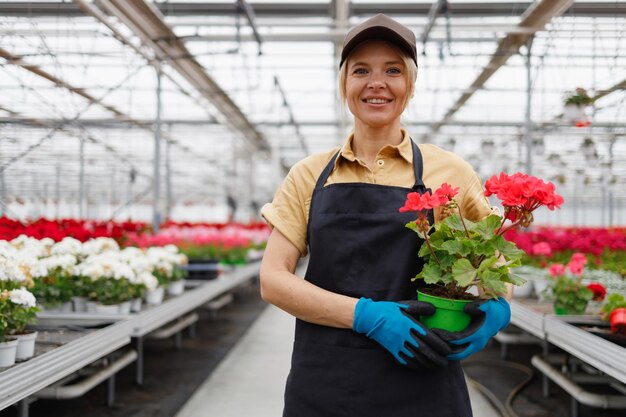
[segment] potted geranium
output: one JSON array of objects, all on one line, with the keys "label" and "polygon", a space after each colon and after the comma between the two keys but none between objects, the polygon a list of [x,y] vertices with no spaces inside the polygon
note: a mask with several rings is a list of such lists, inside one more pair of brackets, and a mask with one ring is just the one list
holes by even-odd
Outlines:
[{"label": "potted geranium", "polygon": [[607,293],[602,285],[597,283],[593,283],[586,285],[582,284],[583,270],[587,263],[587,259],[585,255],[581,253],[574,253],[567,265],[559,264],[554,264],[549,267],[549,272],[553,279],[550,283],[548,288],[553,297],[554,310],[557,315],[577,315],[584,314],[590,301],[594,298],[599,300]]},{"label": "potted geranium", "polygon": [[626,299],[622,294],[616,293],[608,294],[607,300],[602,309],[603,315],[603,319],[610,322],[612,332],[617,333],[626,334]]},{"label": "potted geranium", "polygon": [[8,290],[5,290],[0,293],[0,368],[11,366],[15,363],[17,346],[19,342],[16,337],[9,335],[10,328],[8,319],[10,314],[11,306],[10,295]]},{"label": "potted geranium", "polygon": [[[510,268],[519,266],[523,252],[502,236],[505,232],[517,227],[526,227],[533,222],[532,212],[544,204],[552,211],[563,203],[563,198],[555,192],[555,186],[538,178],[519,173],[510,176],[505,173],[490,178],[485,185],[485,196],[496,195],[502,202],[505,216],[491,215],[476,223],[465,219],[455,199],[458,190],[445,183],[433,193],[409,193],[405,205],[399,210],[403,212],[412,211],[417,213],[417,220],[405,225],[425,240],[418,254],[424,259],[423,269],[414,279],[423,279],[427,287],[418,291],[418,300],[433,303],[437,312],[431,316],[424,316],[419,319],[428,327],[454,331],[463,330],[472,318],[463,311],[464,305],[478,298],[466,292],[471,287],[477,287],[480,297],[495,298],[507,292],[507,284],[523,285],[526,281],[510,272]],[[445,219],[433,226],[429,222],[427,216],[428,210],[442,207]]]},{"label": "potted geranium", "polygon": [[11,290],[3,290],[0,294],[0,367],[4,367],[11,366],[15,363],[16,359],[25,360],[33,356],[34,346],[37,332],[26,332],[26,325],[33,323],[36,319],[37,310],[35,297],[25,288],[20,288]]},{"label": "potted geranium", "polygon": [[36,306],[36,300],[33,294],[23,287],[9,291],[8,317],[7,317],[9,333],[18,340],[18,344],[16,352],[16,360],[20,361],[29,359],[33,356],[34,352],[35,341],[37,337],[37,331],[27,330],[26,326],[36,321],[36,314],[39,310]]}]

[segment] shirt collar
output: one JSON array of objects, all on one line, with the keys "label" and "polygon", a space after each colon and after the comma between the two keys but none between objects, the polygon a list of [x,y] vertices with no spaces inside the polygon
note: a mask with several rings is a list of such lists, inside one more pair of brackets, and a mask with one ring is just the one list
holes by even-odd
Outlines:
[{"label": "shirt collar", "polygon": [[[412,165],[413,161],[413,150],[410,136],[405,129],[401,129],[403,136],[401,143],[397,145],[388,145],[382,148],[378,153],[382,155],[393,156],[400,156]],[[355,162],[356,157],[352,149],[352,143],[354,135],[352,132],[344,143],[341,149],[340,156],[351,162]],[[335,162],[335,167],[337,166],[341,158],[337,158]]]}]

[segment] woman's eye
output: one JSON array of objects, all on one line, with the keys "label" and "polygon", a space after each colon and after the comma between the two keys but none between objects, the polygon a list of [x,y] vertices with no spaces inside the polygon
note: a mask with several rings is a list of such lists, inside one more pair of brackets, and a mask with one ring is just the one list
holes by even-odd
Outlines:
[{"label": "woman's eye", "polygon": [[353,72],[353,74],[365,74],[367,71],[363,68],[356,68]]},{"label": "woman's eye", "polygon": [[388,73],[395,74],[400,74],[401,72],[402,71],[398,68],[391,68],[387,70]]}]

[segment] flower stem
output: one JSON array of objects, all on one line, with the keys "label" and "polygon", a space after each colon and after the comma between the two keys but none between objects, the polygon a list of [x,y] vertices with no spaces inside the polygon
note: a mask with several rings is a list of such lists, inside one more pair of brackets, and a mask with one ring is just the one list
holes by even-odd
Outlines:
[{"label": "flower stem", "polygon": [[466,234],[467,237],[470,238],[469,232],[465,224],[463,216],[461,212],[461,208],[460,205],[457,204],[457,207],[462,224],[465,230]]},{"label": "flower stem", "polygon": [[424,233],[425,240],[428,246],[430,251],[438,265],[441,267],[441,265],[429,241],[427,233]]},{"label": "flower stem", "polygon": [[517,226],[521,223],[517,222],[515,223],[514,223],[510,226],[504,229],[501,233],[498,230],[498,234],[502,235],[508,231],[512,229],[517,227]]}]

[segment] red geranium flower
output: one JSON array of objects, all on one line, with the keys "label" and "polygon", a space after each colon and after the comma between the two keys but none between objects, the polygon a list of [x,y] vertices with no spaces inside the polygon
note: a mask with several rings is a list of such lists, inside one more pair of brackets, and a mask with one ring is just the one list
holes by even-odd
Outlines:
[{"label": "red geranium flower", "polygon": [[587,285],[587,289],[588,287],[593,293],[593,300],[596,301],[603,301],[607,293],[606,289],[602,284],[593,282]]}]

